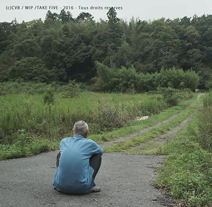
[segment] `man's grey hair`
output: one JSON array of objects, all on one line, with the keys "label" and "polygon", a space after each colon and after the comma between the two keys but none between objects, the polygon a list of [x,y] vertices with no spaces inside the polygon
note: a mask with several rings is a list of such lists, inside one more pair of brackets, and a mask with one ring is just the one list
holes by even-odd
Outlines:
[{"label": "man's grey hair", "polygon": [[87,135],[86,134],[86,130],[90,129],[88,128],[88,124],[84,121],[80,120],[82,121],[77,121],[74,125],[73,131],[74,129],[74,134],[79,134],[83,136]]}]

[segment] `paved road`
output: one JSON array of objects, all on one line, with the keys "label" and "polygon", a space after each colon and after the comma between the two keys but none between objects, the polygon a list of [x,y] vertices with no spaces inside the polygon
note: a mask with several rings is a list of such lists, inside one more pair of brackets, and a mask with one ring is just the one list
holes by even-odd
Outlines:
[{"label": "paved road", "polygon": [[158,207],[167,206],[160,201],[165,197],[160,192],[151,185],[152,181],[155,180],[156,176],[154,167],[157,167],[165,158],[161,156],[133,155],[124,155],[120,153],[105,153],[103,156],[102,165],[96,179],[96,184],[101,187],[101,192],[78,196],[62,194],[53,189],[52,185],[55,171],[55,157],[58,151],[51,151],[53,152],[44,153],[31,157],[0,161],[0,207],[41,207],[45,206],[58,207],[109,207],[115,206],[116,207]]}]

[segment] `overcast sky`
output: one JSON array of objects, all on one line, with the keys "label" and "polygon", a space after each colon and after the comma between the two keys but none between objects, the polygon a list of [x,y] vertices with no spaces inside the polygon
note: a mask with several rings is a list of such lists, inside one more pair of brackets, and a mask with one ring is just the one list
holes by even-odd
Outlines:
[{"label": "overcast sky", "polygon": [[[204,14],[212,14],[212,0],[127,0],[77,0],[73,1],[69,0],[6,0],[0,0],[0,22],[10,22],[15,19],[20,23],[25,20],[25,22],[41,18],[43,21],[48,10],[54,13],[59,13],[64,8],[72,13],[73,17],[77,17],[79,13],[84,12],[88,12],[94,16],[97,22],[100,18],[106,20],[107,18],[106,14],[109,9],[105,7],[117,7],[117,16],[122,19],[129,21],[132,17],[137,18],[141,20],[152,20],[159,19],[163,17],[167,19],[181,18],[185,16],[192,17],[196,14],[197,16],[201,16]],[[27,6],[31,6],[31,9],[27,9]]]}]

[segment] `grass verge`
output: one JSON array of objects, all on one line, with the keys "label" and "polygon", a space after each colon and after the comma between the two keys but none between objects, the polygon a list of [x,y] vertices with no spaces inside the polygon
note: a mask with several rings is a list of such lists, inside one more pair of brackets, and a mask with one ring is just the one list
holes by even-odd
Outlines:
[{"label": "grass verge", "polygon": [[166,159],[165,165],[158,170],[159,174],[159,178],[154,185],[160,189],[172,196],[172,197],[179,206],[200,207],[207,207],[212,206],[212,186],[211,182],[212,176],[212,153],[206,150],[202,149],[199,143],[195,140],[198,133],[198,128],[200,112],[195,115],[187,125],[175,135],[175,139],[169,141],[164,144],[160,149],[160,154],[168,154],[167,161]]},{"label": "grass verge", "polygon": [[211,182],[212,176],[212,139],[212,94],[211,92],[204,97],[203,106],[181,130],[176,133],[171,140],[169,140],[160,147],[160,153],[168,155],[164,165],[158,169],[159,177],[155,184],[158,188],[167,194],[171,195],[177,206],[196,207],[212,207],[212,186]]}]

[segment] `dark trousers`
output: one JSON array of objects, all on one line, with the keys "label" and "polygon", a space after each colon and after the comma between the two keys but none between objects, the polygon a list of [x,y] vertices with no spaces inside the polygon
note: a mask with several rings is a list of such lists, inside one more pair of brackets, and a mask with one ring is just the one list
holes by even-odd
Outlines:
[{"label": "dark trousers", "polygon": [[[89,161],[90,166],[94,169],[94,172],[92,177],[93,177],[94,180],[99,170],[101,165],[101,161],[102,159],[101,154],[95,154],[93,155],[92,155]],[[56,158],[56,164],[57,168],[59,166],[59,162],[60,156],[61,155],[60,152],[59,152]]]},{"label": "dark trousers", "polygon": [[95,170],[94,171],[92,178],[93,177],[94,180],[99,170],[101,165],[101,161],[102,159],[101,154],[95,154],[93,155],[92,155],[89,162],[91,167]]}]

